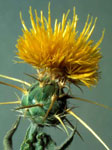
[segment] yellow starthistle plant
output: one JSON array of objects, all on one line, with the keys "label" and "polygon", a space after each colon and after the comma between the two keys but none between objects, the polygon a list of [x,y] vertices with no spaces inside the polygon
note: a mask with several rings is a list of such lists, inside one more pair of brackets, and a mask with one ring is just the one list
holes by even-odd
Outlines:
[{"label": "yellow starthistle plant", "polygon": [[69,11],[68,10],[67,14],[63,14],[62,21],[63,22],[59,22],[56,18],[54,25],[54,29],[52,29],[51,22],[50,7],[49,5],[48,15],[48,19],[45,18],[42,10],[40,18],[38,17],[36,9],[35,12],[36,22],[34,19],[32,13],[31,6],[29,11],[32,28],[28,30],[22,18],[22,15],[20,14],[23,27],[23,35],[19,38],[16,46],[18,50],[17,54],[19,58],[30,64],[35,67],[38,71],[40,70],[47,73],[50,76],[56,79],[57,78],[61,80],[68,81],[69,81],[75,84],[79,84],[83,83],[85,85],[89,87],[96,84],[98,80],[99,74],[99,61],[101,57],[100,49],[99,46],[104,36],[104,31],[100,39],[97,43],[94,43],[94,41],[89,39],[95,27],[95,25],[97,18],[95,20],[93,24],[93,19],[92,17],[89,23],[89,17],[88,15],[87,20],[84,27],[82,31],[79,36],[76,29],[77,25],[77,22],[78,18],[75,12],[75,7],[73,10],[73,18],[71,22],[71,20],[67,21],[67,16],[68,18]]},{"label": "yellow starthistle plant", "polygon": [[[8,79],[19,82],[29,87],[24,89],[17,86],[0,81],[0,84],[2,84],[16,88],[22,92],[23,94],[22,98],[14,102],[0,103],[1,104],[20,104],[20,107],[16,108],[16,110],[21,112],[23,116],[29,118],[33,123],[27,132],[26,136],[20,149],[22,150],[26,148],[30,150],[30,144],[38,147],[32,147],[38,149],[42,146],[40,140],[46,141],[46,137],[50,139],[50,143],[44,143],[45,145],[47,144],[49,150],[53,146],[55,147],[52,149],[57,149],[55,142],[49,136],[42,132],[43,136],[41,140],[40,132],[38,127],[43,127],[47,125],[52,126],[52,125],[56,126],[60,123],[62,125],[67,134],[69,134],[65,124],[66,121],[71,129],[72,127],[73,132],[70,136],[58,150],[60,150],[67,145],[69,145],[71,142],[76,131],[80,137],[80,135],[77,130],[74,130],[74,127],[70,121],[65,117],[69,114],[76,118],[84,127],[88,129],[107,150],[109,150],[109,148],[98,135],[94,132],[92,128],[87,125],[81,118],[72,111],[72,108],[68,108],[67,101],[70,98],[79,100],[87,102],[98,105],[105,108],[112,109],[107,106],[85,99],[77,97],[74,97],[65,92],[64,89],[66,86],[67,82],[75,84],[77,86],[84,85],[88,87],[96,85],[99,77],[99,62],[101,55],[99,46],[103,40],[104,34],[103,30],[102,35],[98,42],[94,43],[90,38],[94,30],[97,18],[96,17],[93,23],[93,17],[87,17],[87,20],[81,33],[79,34],[77,30],[76,30],[78,18],[75,12],[75,7],[73,10],[73,18],[71,22],[71,20],[67,21],[69,11],[65,14],[63,14],[62,21],[60,22],[56,19],[54,24],[54,28],[52,28],[51,22],[50,3],[48,9],[48,19],[44,18],[43,11],[40,12],[40,16],[39,18],[35,9],[35,20],[34,20],[31,8],[31,6],[29,10],[30,18],[32,27],[29,31],[22,18],[22,14],[20,12],[20,16],[23,27],[23,35],[19,37],[16,47],[17,47],[17,57],[20,59],[36,68],[37,72],[38,72],[35,84],[31,84],[27,82],[17,79],[3,75],[0,75],[0,77]],[[10,131],[6,137],[5,141],[5,145],[6,149],[11,148],[10,143],[6,139],[10,140],[12,136],[12,131],[15,132],[15,128],[17,128],[19,120]],[[36,135],[33,140],[32,135]],[[34,143],[36,138],[38,143]],[[28,144],[27,141],[31,141]],[[35,76],[29,75],[33,77]],[[9,145],[6,144],[9,143]]]}]

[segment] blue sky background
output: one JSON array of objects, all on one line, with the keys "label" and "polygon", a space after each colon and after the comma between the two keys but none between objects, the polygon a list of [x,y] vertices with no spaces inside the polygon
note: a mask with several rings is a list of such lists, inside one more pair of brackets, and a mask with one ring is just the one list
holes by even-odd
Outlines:
[{"label": "blue sky background", "polygon": [[[89,89],[83,87],[83,94],[75,87],[72,88],[74,95],[78,96],[99,102],[112,107],[112,45],[112,1],[110,0],[104,1],[106,0],[51,0],[51,8],[52,26],[56,17],[60,22],[63,13],[70,9],[71,11],[68,17],[72,20],[73,8],[75,6],[77,15],[79,19],[77,29],[80,33],[82,30],[88,14],[94,17],[99,17],[93,34],[91,38],[97,41],[100,37],[103,29],[105,28],[106,30],[104,39],[101,45],[101,51],[103,56],[100,62],[101,78],[97,86]],[[19,12],[21,11],[26,24],[29,28],[31,27],[30,23],[29,14],[29,6],[32,6],[32,10],[37,9],[38,15],[42,9],[46,18],[47,16],[48,4],[49,0],[4,0],[6,1],[0,0],[0,74],[2,74],[28,81],[32,79],[25,76],[24,73],[35,73],[35,71],[30,65],[24,64],[15,64],[13,60],[16,60],[15,55],[16,49],[15,47],[18,37],[23,34],[21,30],[22,26],[20,21]],[[75,111],[85,122],[93,128],[96,132],[106,143],[112,150],[112,111],[107,110],[87,103],[70,100],[71,105],[79,106]],[[103,150],[105,149],[81,124],[77,122],[74,118],[70,117],[70,119],[75,126],[77,123],[78,130],[84,139],[83,143],[77,135],[74,138],[74,140],[68,150]],[[3,150],[2,141],[5,134],[10,128],[12,124],[17,118],[17,113],[10,111],[17,105],[8,105],[4,106],[0,106],[0,149]],[[29,121],[22,119],[19,127],[14,137],[14,150],[19,150],[19,147],[22,141],[29,123]],[[16,93],[20,96],[22,95],[15,89],[1,85],[0,86],[0,101],[11,101],[16,100]],[[66,137],[66,134],[56,129],[52,128],[45,130],[56,140],[58,144],[62,142]],[[5,79],[0,79],[1,80],[13,84],[19,85],[20,84],[13,81],[9,81]]]}]

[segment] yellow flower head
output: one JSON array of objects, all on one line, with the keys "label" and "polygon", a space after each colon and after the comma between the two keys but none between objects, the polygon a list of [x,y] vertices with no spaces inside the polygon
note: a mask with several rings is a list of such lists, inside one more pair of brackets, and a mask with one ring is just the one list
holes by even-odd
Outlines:
[{"label": "yellow flower head", "polygon": [[45,74],[45,71],[49,76],[53,76],[56,80],[57,77],[60,80],[69,81],[75,84],[79,84],[82,83],[87,86],[89,87],[96,84],[98,80],[99,73],[98,68],[99,70],[98,64],[101,57],[101,55],[99,51],[100,50],[99,46],[102,41],[104,35],[104,31],[100,39],[97,43],[94,43],[94,41],[89,39],[95,27],[96,19],[95,20],[93,24],[92,25],[93,19],[92,17],[90,21],[89,22],[89,17],[88,15],[87,20],[83,29],[79,36],[76,31],[77,21],[78,19],[76,14],[75,13],[75,9],[74,7],[73,14],[73,18],[71,22],[71,20],[67,21],[67,16],[68,18],[69,11],[68,10],[67,14],[63,14],[62,20],[60,23],[56,18],[54,25],[54,29],[52,29],[51,23],[50,8],[50,4],[48,7],[48,21],[43,15],[43,11],[40,12],[41,15],[39,19],[36,9],[35,11],[35,15],[36,21],[34,21],[31,8],[31,6],[29,10],[32,29],[28,30],[22,18],[21,14],[20,13],[21,20],[23,27],[23,34],[24,35],[19,38],[16,46],[18,50],[17,54],[19,58],[30,64],[35,67],[38,71],[42,70]]}]

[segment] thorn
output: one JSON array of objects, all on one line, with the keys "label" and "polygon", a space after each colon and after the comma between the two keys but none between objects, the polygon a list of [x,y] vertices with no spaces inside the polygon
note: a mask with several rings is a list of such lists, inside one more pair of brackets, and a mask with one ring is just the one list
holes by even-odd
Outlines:
[{"label": "thorn", "polygon": [[[81,139],[83,142],[84,140],[82,136],[77,129],[77,126],[76,128],[76,132]],[[70,121],[66,118],[65,119],[72,128],[73,130],[75,128]]]},{"label": "thorn", "polygon": [[54,103],[57,99],[57,95],[56,94],[52,94],[54,95],[51,97],[51,103],[47,112],[46,113],[45,118],[44,116],[44,121],[46,119],[49,113],[52,108]]},{"label": "thorn", "polygon": [[80,122],[84,127],[88,129],[93,136],[104,146],[107,150],[111,150],[109,148],[103,141],[94,131],[94,130],[87,125],[84,121],[73,112],[69,109],[67,109],[66,112],[70,114]]},{"label": "thorn", "polygon": [[0,81],[0,85],[1,84],[12,87],[17,89],[23,93],[26,94],[28,92],[26,90],[15,85],[10,84]]},{"label": "thorn", "polygon": [[4,105],[11,104],[21,104],[21,101],[11,101],[9,102],[0,102],[0,105]]},{"label": "thorn", "polygon": [[11,80],[18,82],[19,82],[28,86],[31,86],[31,84],[25,81],[15,78],[4,75],[0,74],[0,77],[3,78]]},{"label": "thorn", "polygon": [[15,109],[15,110],[19,110],[22,109],[35,107],[40,106],[38,107],[43,107],[43,104],[35,104],[33,105],[23,106],[16,108]]},{"label": "thorn", "polygon": [[92,104],[102,107],[109,110],[112,110],[112,108],[106,105],[98,103],[98,102],[93,101],[86,99],[78,97],[69,96],[69,98],[77,100],[86,102]]},{"label": "thorn", "polygon": [[61,124],[65,130],[67,134],[68,135],[69,135],[68,131],[66,127],[63,122],[59,116],[60,115],[54,115],[54,116]]}]

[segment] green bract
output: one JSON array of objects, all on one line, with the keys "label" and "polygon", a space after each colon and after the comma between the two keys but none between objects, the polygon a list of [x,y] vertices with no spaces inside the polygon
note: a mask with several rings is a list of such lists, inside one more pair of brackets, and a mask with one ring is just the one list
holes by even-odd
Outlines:
[{"label": "green bract", "polygon": [[[27,90],[27,94],[22,96],[22,104],[20,104],[24,107],[31,106],[30,108],[26,108],[22,110],[25,116],[27,117],[34,122],[38,124],[44,125],[47,124],[57,124],[58,122],[56,118],[53,116],[56,114],[64,113],[65,108],[67,107],[66,104],[66,98],[61,97],[64,93],[63,89],[60,88],[57,82],[46,80],[41,82],[38,81],[34,84],[28,89]],[[55,95],[56,100],[54,102],[52,107],[47,116],[46,115],[46,114],[48,111],[52,102],[52,100]],[[42,106],[36,106],[36,104],[42,104]],[[40,85],[43,84],[42,86]],[[46,116],[46,118],[44,117]]]}]

